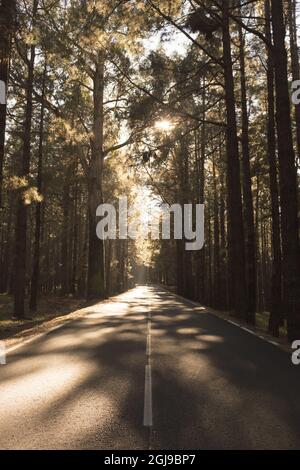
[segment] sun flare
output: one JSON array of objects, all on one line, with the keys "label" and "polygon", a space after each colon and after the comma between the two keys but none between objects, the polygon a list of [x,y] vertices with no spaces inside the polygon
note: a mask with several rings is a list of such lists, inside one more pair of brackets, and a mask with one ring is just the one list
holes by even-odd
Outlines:
[{"label": "sun flare", "polygon": [[167,119],[163,119],[165,120],[160,120],[155,123],[155,128],[159,130],[167,132],[167,131],[171,131],[174,127],[174,123],[171,121]]}]

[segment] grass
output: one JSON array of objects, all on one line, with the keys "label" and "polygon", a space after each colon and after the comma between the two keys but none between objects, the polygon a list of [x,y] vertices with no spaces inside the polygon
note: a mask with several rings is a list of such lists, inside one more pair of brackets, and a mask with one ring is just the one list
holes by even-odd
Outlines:
[{"label": "grass", "polygon": [[[269,312],[264,312],[262,313],[256,313],[256,327],[266,332],[268,332],[269,316]],[[287,336],[287,332],[286,325],[280,327],[279,333],[280,337],[285,337]]]}]

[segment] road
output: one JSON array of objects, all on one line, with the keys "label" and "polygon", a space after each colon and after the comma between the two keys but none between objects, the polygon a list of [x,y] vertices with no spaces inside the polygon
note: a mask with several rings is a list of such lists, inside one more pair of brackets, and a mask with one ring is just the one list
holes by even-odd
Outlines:
[{"label": "road", "polygon": [[0,449],[296,449],[300,447],[300,367],[292,366],[289,355],[278,348],[209,313],[202,307],[196,307],[157,287],[140,286],[109,301],[92,306],[85,315],[8,354],[7,365],[0,366]]}]

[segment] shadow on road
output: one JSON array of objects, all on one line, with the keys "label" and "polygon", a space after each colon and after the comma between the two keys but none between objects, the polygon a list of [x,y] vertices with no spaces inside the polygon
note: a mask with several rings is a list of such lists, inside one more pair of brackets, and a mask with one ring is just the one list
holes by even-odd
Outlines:
[{"label": "shadow on road", "polygon": [[[291,364],[288,355],[255,337],[198,308],[194,308],[166,292],[154,287],[141,287],[108,303],[91,306],[85,316],[17,351],[9,359],[9,364],[0,369],[1,381],[0,401],[1,405],[0,448],[102,448],[106,449],[139,448],[187,449],[250,448],[297,448],[300,441],[300,406],[299,402],[300,380],[298,371]],[[154,424],[150,440],[146,429],[142,426],[147,318],[151,303],[153,391]]]}]

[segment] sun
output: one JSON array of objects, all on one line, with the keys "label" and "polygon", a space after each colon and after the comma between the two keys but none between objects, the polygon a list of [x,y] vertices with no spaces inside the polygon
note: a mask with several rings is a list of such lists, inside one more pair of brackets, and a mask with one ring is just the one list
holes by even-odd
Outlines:
[{"label": "sun", "polygon": [[174,123],[171,121],[167,119],[162,119],[164,120],[160,120],[155,123],[155,128],[159,130],[167,132],[172,130],[174,127]]}]

